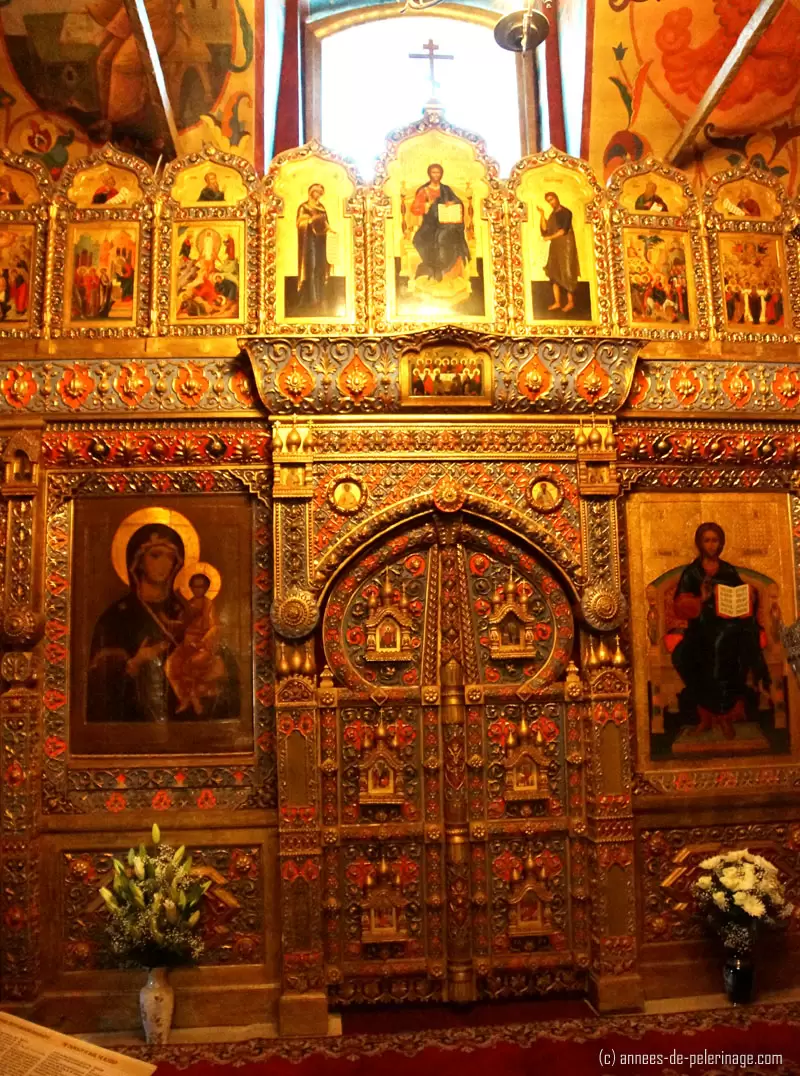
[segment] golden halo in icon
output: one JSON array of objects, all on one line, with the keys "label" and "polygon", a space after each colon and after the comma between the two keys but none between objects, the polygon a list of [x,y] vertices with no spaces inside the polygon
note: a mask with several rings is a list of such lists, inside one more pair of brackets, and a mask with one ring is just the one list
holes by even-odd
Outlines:
[{"label": "golden halo in icon", "polygon": [[211,564],[201,561],[187,562],[176,578],[175,587],[186,600],[191,600],[194,596],[190,588],[190,581],[193,576],[199,574],[204,575],[208,578],[210,585],[204,596],[210,600],[214,600],[220,591],[222,583],[219,571]]},{"label": "golden halo in icon", "polygon": [[194,527],[187,518],[180,513],[169,509],[155,507],[136,510],[119,524],[111,543],[111,555],[113,566],[118,576],[127,587],[129,583],[126,554],[129,541],[138,529],[149,524],[160,524],[172,528],[180,537],[184,546],[184,564],[198,562],[200,547],[199,538]]}]

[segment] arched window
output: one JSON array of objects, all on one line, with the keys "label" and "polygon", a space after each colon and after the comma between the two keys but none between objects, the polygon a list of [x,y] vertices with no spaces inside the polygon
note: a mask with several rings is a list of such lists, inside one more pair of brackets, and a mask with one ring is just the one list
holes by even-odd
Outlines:
[{"label": "arched window", "polygon": [[448,122],[482,137],[504,176],[520,156],[520,118],[516,56],[498,47],[492,34],[497,13],[461,7],[455,13],[387,16],[386,9],[362,9],[308,22],[306,35],[307,109],[306,132],[334,151],[353,160],[366,181],[370,179],[387,134],[420,118],[426,102],[431,98],[430,65],[427,58],[411,59],[410,54],[425,55],[428,41],[438,46],[433,55],[452,58],[435,60],[436,94]]}]

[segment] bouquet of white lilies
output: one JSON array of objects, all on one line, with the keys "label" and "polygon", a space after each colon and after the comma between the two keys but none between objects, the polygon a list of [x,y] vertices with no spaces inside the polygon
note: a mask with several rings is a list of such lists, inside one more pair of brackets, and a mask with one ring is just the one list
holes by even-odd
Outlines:
[{"label": "bouquet of white lilies", "polygon": [[700,911],[720,935],[725,946],[738,952],[746,952],[751,948],[756,930],[759,926],[774,927],[791,914],[793,906],[786,901],[782,884],[775,866],[763,857],[745,850],[717,854],[702,861],[699,867],[709,873],[701,874],[694,883],[693,890]]},{"label": "bouquet of white lilies", "polygon": [[196,930],[200,917],[200,905],[211,881],[199,882],[192,874],[192,862],[183,845],[177,850],[161,842],[158,826],[154,824],[151,831],[154,847],[152,853],[143,845],[129,850],[126,865],[115,858],[112,890],[102,886],[100,893],[111,915],[108,929],[112,948],[124,964],[151,968],[191,963],[202,953],[204,945]]}]

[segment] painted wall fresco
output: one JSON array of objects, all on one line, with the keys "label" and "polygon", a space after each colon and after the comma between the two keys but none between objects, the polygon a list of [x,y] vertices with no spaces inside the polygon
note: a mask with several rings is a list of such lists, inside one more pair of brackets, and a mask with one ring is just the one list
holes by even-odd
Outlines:
[{"label": "painted wall fresco", "polygon": [[[584,152],[599,174],[608,176],[619,164],[649,155],[665,156],[757,6],[758,0],[595,0],[588,93],[584,118]],[[700,142],[703,154],[692,164],[696,188],[718,170],[749,162],[780,177],[795,194],[800,176],[800,118],[797,101],[797,65],[800,60],[800,3],[789,0],[763,35],[710,118]]]},{"label": "painted wall fresco", "polygon": [[[163,151],[155,124],[146,69],[122,0],[10,0],[0,10],[3,49],[0,55],[0,101],[3,143],[15,151],[36,157],[56,180],[68,162],[109,141],[154,163]],[[254,0],[146,0],[146,6],[180,137],[179,152],[194,152],[207,142],[252,159],[255,149],[256,42]]]}]

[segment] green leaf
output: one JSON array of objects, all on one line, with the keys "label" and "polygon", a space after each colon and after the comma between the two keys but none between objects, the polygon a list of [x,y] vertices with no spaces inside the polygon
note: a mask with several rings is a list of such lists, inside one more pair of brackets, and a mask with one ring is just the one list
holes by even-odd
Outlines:
[{"label": "green leaf", "polygon": [[254,55],[254,34],[240,0],[234,0],[236,10],[241,31],[242,43],[245,53],[244,62],[240,65],[233,64],[229,60],[228,67],[229,71],[235,73],[241,73],[247,70],[252,62]]},{"label": "green leaf", "polygon": [[161,839],[160,830],[157,823],[153,823],[152,828],[152,839],[154,844],[157,845],[159,844]]},{"label": "green leaf", "polygon": [[779,178],[789,174],[789,170],[779,164],[778,166],[773,166],[770,170],[770,172]]},{"label": "green leaf", "polygon": [[613,53],[616,60],[621,62],[624,58],[627,51],[627,47],[625,47],[621,42],[616,46],[612,48]]},{"label": "green leaf", "polygon": [[733,153],[726,156],[726,159],[731,166],[734,167],[740,164],[742,160],[742,156],[739,154]]},{"label": "green leaf", "polygon": [[620,79],[611,75],[610,80],[618,89],[624,105],[627,111],[629,123],[632,117],[632,97],[628,86]]},{"label": "green leaf", "polygon": [[126,899],[128,894],[129,884],[127,876],[116,874],[113,883],[113,888],[116,894]]}]

